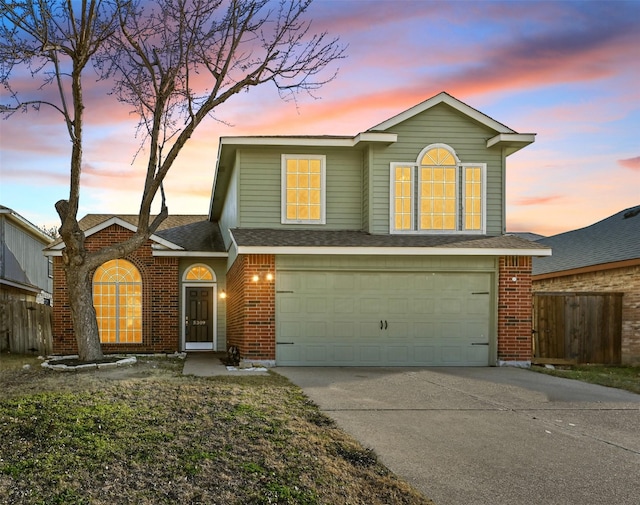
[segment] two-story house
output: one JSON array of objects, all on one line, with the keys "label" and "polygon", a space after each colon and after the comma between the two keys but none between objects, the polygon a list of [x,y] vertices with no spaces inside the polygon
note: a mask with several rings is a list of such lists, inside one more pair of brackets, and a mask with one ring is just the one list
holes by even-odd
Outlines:
[{"label": "two-story house", "polygon": [[[280,365],[360,366],[486,366],[506,363],[524,365],[531,361],[531,257],[550,255],[549,247],[505,234],[506,157],[533,142],[535,134],[520,134],[444,92],[439,94],[356,136],[270,136],[220,138],[209,216],[170,216],[145,247],[132,256],[104,264],[94,275],[94,300],[105,352],[155,352],[185,350],[223,350],[235,345],[244,360]],[[82,220],[89,248],[108,243],[135,231],[135,216],[89,216]],[[58,308],[54,317],[54,351],[61,353],[74,352],[75,344],[69,322],[60,258],[55,258],[54,278]],[[48,254],[59,257],[63,244],[53,245]]]}]

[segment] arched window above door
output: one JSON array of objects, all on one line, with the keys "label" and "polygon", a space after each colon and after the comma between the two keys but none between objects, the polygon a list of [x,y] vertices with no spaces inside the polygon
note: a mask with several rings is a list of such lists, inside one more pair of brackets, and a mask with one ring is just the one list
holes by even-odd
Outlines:
[{"label": "arched window above door", "polygon": [[215,274],[211,268],[203,264],[196,264],[187,269],[183,277],[183,281],[198,282],[215,282],[216,280]]}]

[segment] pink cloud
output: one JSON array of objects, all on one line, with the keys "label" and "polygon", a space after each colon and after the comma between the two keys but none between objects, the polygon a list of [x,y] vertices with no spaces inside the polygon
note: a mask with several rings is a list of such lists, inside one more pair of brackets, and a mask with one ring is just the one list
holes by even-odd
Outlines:
[{"label": "pink cloud", "polygon": [[565,199],[565,195],[549,195],[546,196],[521,197],[514,202],[515,205],[524,206],[543,205],[551,203],[556,203],[561,201]]},{"label": "pink cloud", "polygon": [[617,162],[621,167],[635,171],[640,171],[640,156],[632,158],[619,160]]}]

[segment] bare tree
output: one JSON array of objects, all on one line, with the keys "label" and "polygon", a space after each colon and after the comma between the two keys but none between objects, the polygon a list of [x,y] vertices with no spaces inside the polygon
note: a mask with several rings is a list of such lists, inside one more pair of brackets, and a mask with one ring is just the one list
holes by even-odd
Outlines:
[{"label": "bare tree", "polygon": [[[1,106],[0,111],[6,116],[31,107],[51,106],[62,115],[71,141],[69,199],[56,202],[56,209],[61,219],[60,236],[64,242],[63,259],[73,324],[81,360],[94,361],[103,357],[92,299],[91,277],[94,270],[106,261],[126,256],[144,244],[168,215],[162,183],[184,146],[200,123],[220,105],[238,93],[269,82],[275,85],[284,99],[293,98],[300,91],[312,92],[335,77],[335,73],[320,78],[329,65],[344,56],[344,47],[325,33],[312,34],[310,21],[303,20],[312,0],[169,0],[143,1],[119,0],[0,0],[0,78],[12,101]],[[139,118],[139,129],[144,135],[148,162],[139,211],[137,231],[127,240],[90,253],[85,247],[85,236],[78,223],[83,141],[83,86],[86,70],[92,66],[112,84],[115,98],[131,106]],[[43,93],[50,84],[56,89],[57,99],[38,97],[24,100],[11,86],[12,73],[23,68],[43,79]],[[161,209],[159,215],[151,216],[151,204],[159,193],[161,198]]]}]

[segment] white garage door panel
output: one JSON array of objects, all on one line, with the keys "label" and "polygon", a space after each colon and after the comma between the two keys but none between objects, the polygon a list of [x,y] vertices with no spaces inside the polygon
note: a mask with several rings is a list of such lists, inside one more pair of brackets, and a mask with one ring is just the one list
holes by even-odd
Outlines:
[{"label": "white garage door panel", "polygon": [[336,366],[484,366],[488,365],[491,298],[491,273],[451,273],[323,272],[280,271],[278,277],[276,305],[277,345],[276,360],[279,365]]}]

